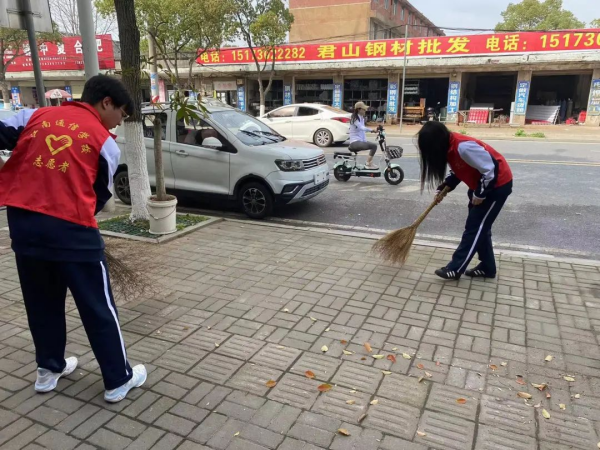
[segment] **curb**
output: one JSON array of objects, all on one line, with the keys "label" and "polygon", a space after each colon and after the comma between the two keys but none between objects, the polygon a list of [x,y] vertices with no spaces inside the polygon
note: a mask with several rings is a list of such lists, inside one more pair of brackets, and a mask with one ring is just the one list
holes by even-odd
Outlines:
[{"label": "curb", "polygon": [[[497,254],[513,257],[544,260],[559,263],[564,263],[596,267],[600,267],[600,260],[588,259],[583,258],[589,254],[582,252],[578,252],[555,249],[546,249],[542,247],[536,247],[520,246],[513,244],[495,244],[495,249]],[[359,231],[359,227],[347,227],[352,229],[344,230],[327,228],[327,224],[318,224],[322,226],[315,226],[317,223],[305,222],[305,226],[279,223],[272,221],[265,222],[231,218],[224,217],[223,220],[228,222],[241,223],[276,228],[316,232],[326,234],[365,239],[372,240],[378,240],[389,231],[383,230],[369,230],[369,232]],[[444,237],[439,237],[454,243],[444,243],[431,239],[439,236],[417,234],[414,245],[450,250],[454,250],[459,239]],[[561,252],[570,255],[576,255],[581,257],[557,256],[548,251]],[[375,233],[372,231],[380,231],[384,233]],[[291,219],[283,219],[286,221],[291,222]]]}]

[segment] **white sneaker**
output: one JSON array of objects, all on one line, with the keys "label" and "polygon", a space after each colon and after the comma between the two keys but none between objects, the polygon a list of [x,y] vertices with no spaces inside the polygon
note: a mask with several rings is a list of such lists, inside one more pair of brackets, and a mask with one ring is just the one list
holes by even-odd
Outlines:
[{"label": "white sneaker", "polygon": [[365,167],[365,169],[370,170],[375,170],[379,169],[379,167],[375,165],[371,164],[366,164]]},{"label": "white sneaker", "polygon": [[66,364],[65,369],[60,373],[54,373],[49,370],[41,368],[37,368],[37,378],[35,384],[35,390],[42,393],[49,392],[55,389],[60,378],[64,376],[68,376],[70,374],[76,369],[78,361],[76,357],[70,357],[65,360]]},{"label": "white sneaker", "polygon": [[132,368],[133,374],[132,378],[126,383],[118,388],[110,390],[106,390],[104,397],[105,401],[112,403],[118,402],[124,399],[129,391],[133,388],[139,387],[143,385],[147,378],[147,372],[145,366],[140,364]]}]

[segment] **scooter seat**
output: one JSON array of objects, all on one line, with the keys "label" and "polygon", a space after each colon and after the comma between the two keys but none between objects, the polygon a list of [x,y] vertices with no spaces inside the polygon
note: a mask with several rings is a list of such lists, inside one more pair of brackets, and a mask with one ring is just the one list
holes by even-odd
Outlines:
[{"label": "scooter seat", "polygon": [[336,158],[342,156],[352,156],[352,153],[350,152],[334,152],[334,158]]}]

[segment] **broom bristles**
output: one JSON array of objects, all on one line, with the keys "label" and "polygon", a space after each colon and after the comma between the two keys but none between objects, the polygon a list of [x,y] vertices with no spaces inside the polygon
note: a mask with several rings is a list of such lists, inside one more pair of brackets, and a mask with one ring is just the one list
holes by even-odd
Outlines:
[{"label": "broom bristles", "polygon": [[379,254],[384,261],[402,265],[405,263],[408,258],[412,244],[416,236],[417,228],[416,224],[411,226],[394,231],[377,241],[373,246],[373,251]]}]

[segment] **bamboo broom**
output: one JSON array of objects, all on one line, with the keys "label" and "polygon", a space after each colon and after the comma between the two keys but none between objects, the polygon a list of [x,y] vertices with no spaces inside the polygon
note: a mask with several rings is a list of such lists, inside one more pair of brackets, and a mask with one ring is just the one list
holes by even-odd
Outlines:
[{"label": "bamboo broom", "polygon": [[439,195],[431,204],[417,219],[413,224],[408,227],[397,230],[390,233],[376,242],[373,246],[373,251],[379,254],[384,261],[403,265],[406,261],[408,257],[419,226],[433,209],[451,190],[446,186]]}]

